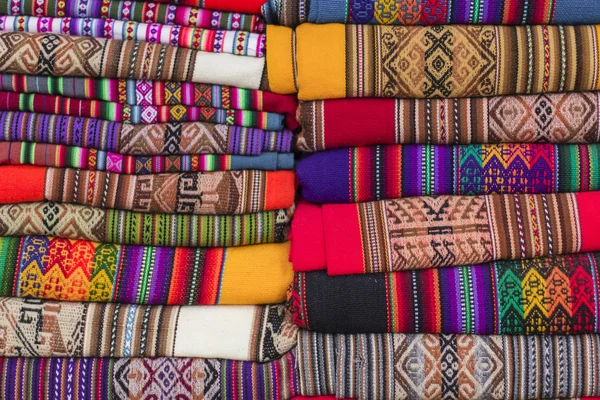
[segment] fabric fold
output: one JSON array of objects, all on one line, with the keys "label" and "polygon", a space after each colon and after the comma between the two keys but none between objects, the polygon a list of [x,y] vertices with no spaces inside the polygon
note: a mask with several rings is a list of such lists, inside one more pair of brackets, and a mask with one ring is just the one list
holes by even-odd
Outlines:
[{"label": "fabric fold", "polygon": [[209,107],[202,107],[178,105],[152,106],[132,106],[111,102],[70,98],[61,96],[4,92],[0,92],[0,111],[20,111],[94,118],[127,124],[155,124],[173,122],[205,122],[263,129],[273,131],[282,130],[284,126],[284,116],[279,114],[247,110],[217,109]]},{"label": "fabric fold", "polygon": [[63,2],[59,2],[44,0],[40,1],[22,0],[12,0],[7,3],[0,3],[0,14],[17,16],[22,15],[45,17],[94,18],[151,23],[191,26],[214,29],[229,30],[239,30],[260,33],[264,32],[265,24],[262,16],[240,14],[239,12],[219,11],[224,9],[218,7],[214,9],[199,8],[193,5],[183,5],[182,2],[148,1],[106,0],[99,2],[90,2],[86,0],[67,0]]},{"label": "fabric fold", "polygon": [[[219,358],[244,361],[267,362],[279,359],[296,344],[296,328],[283,306],[156,306],[86,303],[66,303],[57,301],[9,298],[0,298],[0,326],[4,334],[5,345],[0,351],[0,356],[53,357],[180,357]],[[44,331],[46,340],[38,340],[39,333]],[[33,318],[22,318],[25,313]]]},{"label": "fabric fold", "polygon": [[[291,57],[286,53],[267,51],[268,77],[271,89],[277,93],[289,93],[277,83],[281,76],[296,76],[299,100],[314,100],[361,97],[420,98],[448,97],[452,98],[599,90],[597,71],[597,25],[558,26],[538,25],[529,26],[447,25],[433,27],[413,26],[387,26],[330,24],[318,25],[306,23],[296,27],[292,57],[295,57],[294,71],[284,68],[287,64],[279,61]],[[267,42],[277,40],[274,36],[289,36],[292,28],[281,28],[267,33]],[[275,63],[283,67],[275,72],[269,67]]]},{"label": "fabric fold", "polygon": [[293,367],[296,360],[295,354],[292,350],[279,360],[268,363],[259,363],[243,361],[195,358],[15,358],[0,358],[0,370],[8,377],[0,382],[0,393],[5,400],[20,400],[25,396],[34,397],[40,393],[48,393],[49,398],[56,400],[67,400],[76,394],[79,398],[94,399],[167,398],[175,395],[181,398],[191,399],[198,398],[217,398],[234,399],[248,393],[256,400],[286,400],[298,394],[298,379],[296,371]]},{"label": "fabric fold", "polygon": [[156,44],[130,41],[62,35],[19,32],[0,32],[0,70],[5,73],[59,76],[97,77],[131,79],[184,81],[228,85],[251,89],[261,89],[265,59],[254,57],[241,57],[231,54],[218,54]]},{"label": "fabric fold", "polygon": [[298,163],[296,171],[298,183],[304,200],[315,203],[351,203],[419,196],[508,194],[533,193],[563,193],[593,191],[600,190],[600,145],[502,144],[483,145],[440,146],[436,145],[395,145],[345,148],[316,153],[306,157]]},{"label": "fabric fold", "polygon": [[294,27],[306,22],[320,24],[331,23],[389,25],[435,25],[458,24],[513,25],[529,25],[552,24],[575,25],[600,23],[600,13],[595,0],[585,0],[574,3],[567,1],[537,0],[529,3],[515,0],[472,0],[451,2],[430,0],[409,2],[366,0],[269,0],[261,7],[267,23]]},{"label": "fabric fold", "polygon": [[321,334],[300,330],[297,351],[299,386],[301,394],[312,396],[334,394],[339,398],[373,399],[431,398],[482,399],[507,399],[511,398],[530,399],[574,398],[600,395],[600,371],[597,367],[599,361],[600,335],[548,336],[513,336],[373,334],[347,335]]},{"label": "fabric fold", "polygon": [[298,116],[302,129],[298,137],[298,150],[309,152],[352,146],[403,144],[437,144],[441,145],[515,143],[600,143],[599,111],[600,107],[599,92],[576,92],[571,93],[484,97],[479,98],[441,99],[392,99],[378,98],[319,100],[299,103]]},{"label": "fabric fold", "polygon": [[285,300],[287,288],[291,285],[293,278],[291,266],[287,259],[289,244],[285,243],[226,248],[205,248],[161,247],[122,245],[44,236],[4,237],[0,238],[1,271],[0,276],[0,290],[3,296],[66,301],[107,302],[130,304],[173,305],[240,305],[275,304]]},{"label": "fabric fold", "polygon": [[[600,200],[600,192],[562,194],[461,196],[417,197],[356,204],[328,204],[321,206],[320,221],[316,217],[314,225],[292,223],[293,243],[290,257],[297,272],[324,269],[331,275],[361,274],[476,264],[500,260],[512,260],[561,255],[571,253],[600,251],[600,236],[597,231],[600,215],[596,210]],[[325,250],[324,260],[319,249],[314,255],[299,252],[311,246]],[[296,214],[302,222],[307,209],[298,207]],[[323,243],[318,235],[306,236],[312,230],[322,229]]]},{"label": "fabric fold", "polygon": [[96,119],[68,116],[22,112],[0,112],[0,141],[10,142],[19,141],[67,145],[103,150],[129,155],[142,155],[146,156],[165,155],[218,154],[259,155],[264,151],[271,152],[292,152],[293,133],[289,130],[274,131],[200,122],[187,122],[140,125],[123,124]]},{"label": "fabric fold", "polygon": [[182,105],[222,109],[261,111],[273,113],[284,114],[287,127],[293,130],[297,129],[296,112],[297,104],[295,96],[279,95],[272,92],[201,83],[120,79],[104,78],[59,77],[32,75],[0,74],[0,90],[9,92],[49,94],[81,99],[98,100],[138,106]]},{"label": "fabric fold", "polygon": [[286,241],[294,208],[238,215],[147,214],[128,211],[106,209],[63,203],[42,202],[0,205],[0,235],[7,236],[40,235],[55,236],[68,239],[131,245],[183,247],[223,247],[240,246],[269,243],[278,243]]},{"label": "fabric fold", "polygon": [[264,152],[256,156],[218,155],[214,154],[196,155],[148,156],[130,156],[100,150],[71,146],[32,143],[28,142],[0,142],[0,165],[31,165],[51,167],[84,169],[94,171],[103,171],[120,174],[146,175],[163,173],[227,171],[248,169],[272,171],[279,170],[291,170],[294,166],[294,153],[284,153]]},{"label": "fabric fold", "polygon": [[563,335],[599,333],[600,320],[595,316],[599,305],[600,283],[597,279],[599,271],[600,253],[595,252],[518,261],[499,261],[494,263],[382,274],[356,275],[330,277],[323,271],[296,274],[291,295],[293,316],[297,325],[303,328],[326,333],[422,333],[500,335]]},{"label": "fabric fold", "polygon": [[1,166],[0,171],[0,204],[36,202],[44,201],[61,202],[104,208],[150,213],[201,214],[244,214],[292,207],[295,193],[293,171],[260,171],[250,170],[236,171],[190,172],[177,174],[121,175],[100,171],[30,166]]}]

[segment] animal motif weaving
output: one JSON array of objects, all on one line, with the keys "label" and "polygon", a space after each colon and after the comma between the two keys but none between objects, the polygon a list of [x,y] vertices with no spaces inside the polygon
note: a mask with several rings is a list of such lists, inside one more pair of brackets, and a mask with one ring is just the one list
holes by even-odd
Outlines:
[{"label": "animal motif weaving", "polygon": [[600,190],[600,145],[502,144],[443,146],[431,145],[392,145],[338,149],[312,154],[299,162],[296,171],[304,200],[316,203],[339,203],[360,202],[416,196],[457,195],[477,195],[497,193],[543,193],[593,191]]},{"label": "animal motif weaving", "polygon": [[449,97],[453,98],[600,90],[598,75],[597,25],[557,26],[538,25],[530,26],[450,25],[428,27],[416,26],[347,25],[335,24],[318,25],[303,24],[294,31],[290,28],[276,27],[267,29],[268,77],[271,90],[277,93],[292,93],[297,91],[300,100],[313,100],[361,97],[425,98]]},{"label": "animal motif weaving", "polygon": [[276,131],[283,129],[283,116],[278,114],[246,110],[227,110],[202,107],[178,105],[154,106],[132,106],[116,103],[93,100],[77,99],[50,95],[0,92],[0,111],[24,111],[49,114],[68,115],[78,117],[88,117],[129,124],[155,124],[169,122],[205,122],[263,129]]},{"label": "animal motif weaving", "polygon": [[0,165],[32,165],[65,168],[73,168],[124,174],[146,175],[150,174],[209,171],[222,171],[252,169],[257,170],[275,170],[292,169],[294,165],[294,155],[290,153],[285,154],[269,152],[264,152],[257,156],[217,155],[213,154],[199,155],[143,156],[130,156],[100,150],[69,146],[23,142],[0,142]]},{"label": "animal motif weaving", "polygon": [[220,247],[241,246],[254,244],[280,242],[286,241],[293,208],[238,215],[150,214],[119,210],[103,209],[71,204],[43,202],[45,203],[27,203],[0,205],[0,235],[5,236],[38,235],[46,235],[78,240],[89,240],[99,242],[153,246],[202,247]]},{"label": "animal motif weaving", "polygon": [[14,31],[40,33],[66,34],[76,36],[84,36],[123,40],[130,40],[167,45],[217,53],[226,53],[246,56],[265,57],[265,38],[263,34],[236,31],[213,30],[176,25],[148,24],[129,21],[110,20],[95,18],[58,18],[19,16],[0,16],[0,31]]},{"label": "animal motif weaving", "polygon": [[528,95],[449,99],[386,99],[380,98],[327,100],[299,103],[298,118],[303,127],[298,139],[298,147],[301,151],[310,152],[342,147],[384,144],[438,144],[442,145],[516,143],[600,143],[600,121],[598,116],[600,108],[600,92],[577,92],[573,93]]},{"label": "animal motif weaving", "polygon": [[335,333],[383,333],[388,332],[411,333],[458,333],[482,335],[498,334],[507,335],[560,335],[600,333],[600,316],[596,314],[600,306],[600,284],[598,280],[600,253],[581,253],[570,255],[515,261],[501,261],[485,264],[371,275],[355,275],[330,277],[323,271],[296,274],[291,298],[295,321],[300,327],[320,332]]},{"label": "animal motif weaving", "polygon": [[272,152],[291,152],[293,135],[290,130],[276,131],[266,131],[259,129],[198,122],[139,125],[124,124],[89,118],[21,112],[0,112],[0,141],[21,141],[75,146],[113,152],[128,155],[142,155],[146,156],[163,155],[223,154],[260,155],[263,151]]},{"label": "animal motif weaving", "polygon": [[282,302],[293,278],[291,266],[287,260],[289,244],[271,244],[230,248],[200,248],[133,246],[40,236],[0,237],[0,253],[1,257],[0,286],[2,296],[69,301],[106,302],[133,304],[205,305],[224,304],[270,304]]},{"label": "animal motif weaving", "polygon": [[152,80],[188,81],[235,86],[250,89],[260,89],[266,59],[257,57],[240,57],[232,54],[201,52],[190,49],[143,42],[61,35],[50,33],[0,32],[0,71],[5,73],[60,76],[73,76]]},{"label": "animal motif weaving", "polygon": [[417,197],[355,204],[326,204],[321,207],[305,203],[298,205],[292,226],[294,238],[290,257],[296,271],[304,271],[326,269],[330,275],[359,274],[477,264],[499,260],[513,260],[561,255],[570,253],[600,251],[600,235],[597,228],[600,218],[597,208],[600,200],[600,192],[562,194]]},{"label": "animal motif weaving", "polygon": [[35,357],[189,357],[222,358],[247,361],[266,362],[280,358],[296,344],[297,329],[283,306],[160,306],[63,302],[32,299],[0,298],[0,328],[3,333],[3,345],[0,351],[0,356]]}]

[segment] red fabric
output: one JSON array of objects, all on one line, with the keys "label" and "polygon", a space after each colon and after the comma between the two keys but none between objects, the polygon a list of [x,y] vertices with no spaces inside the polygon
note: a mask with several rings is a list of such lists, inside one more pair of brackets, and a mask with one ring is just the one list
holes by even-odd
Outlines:
[{"label": "red fabric", "polygon": [[363,246],[361,241],[358,211],[356,204],[337,204],[335,205],[323,205],[322,210],[325,239],[325,244],[327,265],[328,275],[364,274],[364,259],[362,251]]},{"label": "red fabric", "polygon": [[579,217],[581,228],[581,252],[600,251],[600,192],[584,192],[576,194]]},{"label": "red fabric", "polygon": [[[5,166],[0,168],[0,204],[31,202],[44,201],[44,189],[46,168],[34,166]],[[18,182],[18,190],[14,189]]]},{"label": "red fabric", "polygon": [[336,397],[332,395],[328,395],[324,396],[317,396],[313,397],[303,396],[297,396],[292,398],[292,400],[355,400],[353,399],[339,399]]},{"label": "red fabric", "polygon": [[394,114],[395,100],[391,99],[365,98],[367,99],[350,99],[324,100],[325,128],[325,148],[331,148],[351,146],[361,146],[381,144],[394,144],[396,141],[394,136],[395,128]]},{"label": "red fabric", "polygon": [[[260,15],[261,13],[261,7],[267,0],[179,0],[177,4],[186,6],[199,7],[222,11],[231,11],[241,13]],[[166,3],[175,3],[171,0],[160,0],[157,2]]]},{"label": "red fabric", "polygon": [[293,219],[290,237],[291,242],[290,255],[290,260],[293,264],[294,270],[300,272],[320,270],[326,269],[325,241],[323,227],[321,207],[316,205],[304,202],[300,202],[296,208]]},{"label": "red fabric", "polygon": [[269,110],[269,112],[284,114],[285,116],[286,125],[290,130],[294,131],[300,126],[296,118],[297,101],[295,96],[285,95],[281,95],[265,91],[263,94],[263,106],[264,110]]}]

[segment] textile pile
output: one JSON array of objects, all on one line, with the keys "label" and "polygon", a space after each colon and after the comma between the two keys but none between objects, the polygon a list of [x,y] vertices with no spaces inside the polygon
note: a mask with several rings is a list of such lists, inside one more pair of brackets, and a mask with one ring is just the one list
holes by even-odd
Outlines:
[{"label": "textile pile", "polygon": [[320,399],[543,399],[600,397],[600,52],[600,10],[596,0],[350,0],[0,0],[0,375],[1,399]]}]

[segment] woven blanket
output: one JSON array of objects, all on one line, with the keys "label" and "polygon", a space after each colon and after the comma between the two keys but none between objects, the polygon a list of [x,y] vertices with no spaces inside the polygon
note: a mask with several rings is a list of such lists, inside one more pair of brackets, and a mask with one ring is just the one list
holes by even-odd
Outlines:
[{"label": "woven blanket", "polygon": [[76,240],[88,240],[100,242],[154,246],[203,247],[224,247],[279,242],[287,240],[290,221],[293,213],[293,208],[249,214],[235,215],[150,214],[119,210],[110,210],[72,204],[44,202],[0,205],[0,236],[43,235],[56,236]]},{"label": "woven blanket", "polygon": [[595,0],[583,0],[575,2],[562,0],[536,0],[528,2],[517,0],[462,0],[456,1],[416,0],[274,0],[270,0],[263,6],[262,11],[268,23],[293,27],[306,22],[323,24],[329,23],[392,25],[436,25],[453,24],[524,25],[557,24],[574,25],[600,23],[600,11]]},{"label": "woven blanket", "polygon": [[108,302],[134,304],[204,305],[261,304],[279,303],[285,300],[286,292],[293,279],[293,272],[287,258],[289,251],[289,244],[270,244],[229,248],[218,248],[148,247],[105,243],[40,236],[0,237],[0,292],[3,296],[72,301]]},{"label": "woven blanket", "polygon": [[31,166],[2,166],[0,170],[0,204],[21,203],[41,201],[65,202],[103,208],[126,210],[149,213],[204,214],[244,214],[291,207],[294,202],[294,171],[259,171],[249,170],[237,171],[193,172],[174,174],[130,175],[111,174],[106,172]]},{"label": "woven blanket", "polygon": [[247,15],[222,11],[224,8],[217,8],[213,10],[173,4],[157,4],[160,2],[114,0],[67,0],[63,2],[58,2],[50,0],[11,0],[0,3],[0,14],[17,16],[22,15],[45,17],[98,18],[146,23],[154,23],[176,25],[225,30],[238,30],[256,33],[262,33],[265,29],[265,24],[262,18],[256,15]]},{"label": "woven blanket", "polygon": [[47,300],[0,298],[0,327],[4,335],[4,345],[0,350],[0,356],[53,357],[190,357],[216,358],[262,362],[278,359],[295,345],[297,329],[282,306],[160,306],[63,302]]},{"label": "woven blanket", "polygon": [[203,7],[211,9],[242,12],[250,14],[260,14],[262,3],[263,5],[264,0],[154,0],[158,3],[162,3],[179,4],[188,6]]},{"label": "woven blanket", "polygon": [[384,144],[439,144],[443,145],[501,143],[600,143],[600,92],[581,92],[577,93],[531,95],[452,99],[343,99],[308,102],[301,102],[298,111],[299,122],[303,125],[298,139],[298,147],[301,151],[310,152],[342,147]]},{"label": "woven blanket", "polygon": [[587,91],[599,89],[597,39],[599,26],[591,25],[569,26],[501,26],[449,25],[431,27],[415,26],[410,27],[390,26],[329,24],[323,25],[303,24],[294,31],[290,28],[269,26],[267,30],[267,49],[268,79],[271,90],[277,93],[298,93],[300,100],[312,100],[354,97],[391,97],[404,98],[471,97],[554,92]]},{"label": "woven blanket", "polygon": [[598,274],[600,270],[600,253],[582,253],[578,254],[520,261],[503,261],[469,266],[397,272],[386,274],[354,275],[330,277],[323,271],[296,274],[291,298],[294,320],[300,327],[326,333],[457,333],[487,335],[494,334],[511,335],[600,333],[600,319],[596,313],[600,307]]},{"label": "woven blanket", "polygon": [[256,128],[275,131],[283,129],[283,116],[279,114],[248,110],[218,109],[207,107],[186,106],[182,105],[148,106],[133,106],[110,102],[81,99],[74,99],[61,96],[5,92],[0,92],[0,111],[21,111],[95,118],[127,124],[153,124],[171,122],[205,122]]},{"label": "woven blanket", "polygon": [[321,207],[304,203],[297,206],[292,227],[292,247],[291,256],[296,272],[325,269],[332,275],[372,273],[484,263],[499,260],[510,260],[551,256],[581,252],[600,251],[600,236],[597,227],[600,222],[600,215],[597,211],[600,198],[600,191],[570,194],[461,196],[418,197],[357,204],[330,204]]},{"label": "woven blanket", "polygon": [[498,399],[540,399],[571,398],[600,395],[600,335],[548,336],[409,335],[395,334],[337,335],[314,333],[300,330],[296,352],[300,392],[305,395],[335,394],[338,398],[373,399]]},{"label": "woven blanket", "polygon": [[0,142],[0,165],[32,165],[52,167],[85,169],[95,171],[103,171],[121,174],[127,174],[144,175],[162,173],[173,173],[199,171],[222,171],[252,169],[257,170],[279,170],[294,169],[294,155],[290,153],[283,154],[270,152],[264,152],[257,156],[217,155],[210,154],[204,155],[143,156],[130,156],[100,150],[69,146],[49,144],[41,144],[25,142]]},{"label": "woven blanket", "polygon": [[265,131],[260,129],[199,122],[140,125],[123,124],[95,119],[58,115],[21,112],[0,112],[0,141],[10,142],[19,141],[78,146],[130,155],[230,154],[249,155],[260,155],[263,151],[290,153],[292,149],[293,134],[290,130],[276,131]]},{"label": "woven blanket", "polygon": [[98,79],[71,77],[62,77],[4,74],[0,74],[0,91],[60,95],[73,98],[100,100],[124,104],[144,106],[155,105],[183,105],[224,109],[231,109],[261,111],[284,114],[287,126],[291,129],[295,129],[299,126],[296,117],[296,101],[294,96],[279,95],[269,92],[217,85],[199,83],[131,80],[103,78]]},{"label": "woven blanket", "polygon": [[167,45],[217,53],[227,53],[245,56],[264,57],[265,53],[265,39],[264,34],[252,33],[241,31],[210,30],[203,28],[187,27],[178,25],[148,24],[129,21],[109,20],[97,18],[65,18],[14,16],[0,16],[0,31],[14,31],[42,33],[66,34],[76,36],[83,36],[122,40],[130,40]]},{"label": "woven blanket", "polygon": [[184,81],[228,85],[251,89],[260,89],[266,58],[254,57],[242,57],[231,54],[204,52],[189,49],[136,41],[126,41],[65,35],[18,32],[0,32],[0,72],[6,73],[59,76],[103,77],[108,78]]},{"label": "woven blanket", "polygon": [[600,145],[504,144],[441,146],[435,145],[393,145],[336,149],[312,154],[299,162],[296,171],[303,199],[315,203],[346,203],[429,195],[474,195],[498,193],[544,193],[594,191],[600,190]]},{"label": "woven blanket", "polygon": [[0,372],[5,379],[0,380],[0,396],[6,400],[20,400],[24,398],[56,400],[83,399],[128,399],[151,400],[176,398],[180,399],[231,400],[287,400],[298,393],[298,378],[293,367],[296,361],[293,350],[279,360],[268,363],[258,363],[230,360],[190,358],[0,358]]}]

